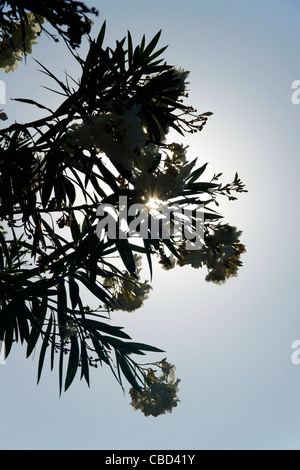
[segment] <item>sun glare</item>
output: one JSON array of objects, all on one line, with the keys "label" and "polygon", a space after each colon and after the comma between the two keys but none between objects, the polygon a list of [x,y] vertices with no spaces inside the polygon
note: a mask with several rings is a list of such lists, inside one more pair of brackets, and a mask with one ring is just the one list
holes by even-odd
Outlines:
[{"label": "sun glare", "polygon": [[159,209],[157,208],[161,205],[162,201],[156,198],[150,198],[146,204],[145,204],[150,210],[153,209]]}]

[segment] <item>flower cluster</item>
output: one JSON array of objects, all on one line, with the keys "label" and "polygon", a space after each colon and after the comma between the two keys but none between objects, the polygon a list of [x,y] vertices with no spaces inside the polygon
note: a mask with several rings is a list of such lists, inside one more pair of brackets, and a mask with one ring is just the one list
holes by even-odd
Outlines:
[{"label": "flower cluster", "polygon": [[175,379],[175,366],[170,364],[165,359],[156,365],[161,369],[161,374],[157,377],[153,369],[149,369],[145,379],[145,387],[143,388],[141,393],[132,388],[130,389],[131,403],[132,407],[136,410],[141,410],[146,417],[151,416],[156,417],[163,414],[172,412],[173,408],[176,407],[179,400],[177,396],[180,379]]},{"label": "flower cluster", "polygon": [[62,327],[63,335],[63,341],[66,343],[70,342],[70,338],[73,336],[77,336],[78,333],[76,325],[71,321],[73,320],[69,320],[66,326]]},{"label": "flower cluster", "polygon": [[43,17],[30,13],[26,14],[22,24],[16,24],[11,36],[12,37],[5,36],[0,44],[0,67],[6,74],[10,71],[15,71],[18,67],[23,58],[23,54],[28,55],[32,53],[32,45],[37,43],[37,38],[41,32],[41,25],[45,20]]},{"label": "flower cluster", "polygon": [[[63,146],[73,156],[77,147],[90,151],[94,149],[99,153],[104,153],[112,163],[121,164],[124,169],[130,172],[131,176],[129,182],[135,189],[144,191],[147,197],[156,197],[163,200],[176,196],[184,187],[185,181],[195,163],[188,163],[186,156],[187,147],[177,143],[165,144],[167,129],[161,129],[160,145],[153,143],[150,139],[146,122],[141,116],[141,105],[135,104],[127,110],[124,105],[124,110],[120,115],[120,110],[116,111],[116,106],[111,102],[109,109],[100,113],[86,117],[83,122],[71,124],[66,133],[67,138]],[[181,95],[185,89],[185,84],[188,73],[181,69],[173,68],[173,78],[170,86],[176,96]]]},{"label": "flower cluster", "polygon": [[[161,200],[167,200],[175,196],[183,190],[186,180],[196,162],[188,163],[186,156],[187,148],[181,144],[173,143],[166,146],[165,159],[159,152],[157,148],[151,146],[149,154],[147,150],[148,145],[144,150],[144,153],[141,157],[142,170],[137,164],[138,169],[134,174],[131,182],[136,189],[144,190],[147,197],[150,198],[154,197]],[[155,161],[156,156],[160,163],[153,172],[151,170]],[[149,166],[148,172],[145,166],[146,161]]]},{"label": "flower cluster", "polygon": [[188,77],[190,72],[178,67],[173,67],[172,71],[173,73],[173,80],[174,80],[176,84],[174,88],[175,88],[178,93],[178,95],[182,95],[186,89],[187,81],[186,81]]},{"label": "flower cluster", "polygon": [[242,232],[227,224],[220,224],[212,229],[214,233],[206,235],[205,242],[205,246],[200,250],[191,251],[182,249],[180,250],[181,258],[178,262],[179,266],[190,265],[194,268],[199,268],[205,265],[209,271],[205,280],[218,284],[224,284],[228,278],[237,276],[238,269],[242,264],[240,257],[246,250],[244,245],[240,243],[240,237]]},{"label": "flower cluster", "polygon": [[124,277],[111,276],[104,279],[104,286],[109,289],[113,297],[114,307],[115,310],[122,310],[130,312],[134,311],[140,308],[148,297],[149,292],[152,288],[147,281],[141,282],[139,278],[139,273],[141,269],[141,257],[134,255],[136,267],[137,267],[136,271],[138,278],[137,279],[130,275],[124,273]]},{"label": "flower cluster", "polygon": [[168,256],[161,250],[159,254],[159,263],[165,271],[166,270],[170,270],[174,268],[176,264],[176,260],[174,256],[174,255],[170,254],[172,255]]},{"label": "flower cluster", "polygon": [[134,167],[136,156],[135,150],[144,147],[146,143],[146,139],[140,118],[138,116],[140,109],[139,105],[133,105],[132,109],[125,110],[121,116],[115,112],[103,112],[96,115],[90,116],[82,123],[75,123],[67,130],[67,136],[71,145],[69,150],[72,154],[72,149],[77,146],[82,147],[87,150],[95,149],[100,153],[105,153],[112,162],[118,162],[122,164],[125,169],[130,170]]}]

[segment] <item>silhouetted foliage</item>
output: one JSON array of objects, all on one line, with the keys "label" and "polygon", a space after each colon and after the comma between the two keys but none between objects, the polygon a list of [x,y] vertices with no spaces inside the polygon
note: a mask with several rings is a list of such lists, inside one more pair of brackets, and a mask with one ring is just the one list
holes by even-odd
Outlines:
[{"label": "silhouetted foliage", "polygon": [[[2,34],[9,35],[13,32],[14,24],[17,22],[26,23],[26,13],[30,12],[40,17],[46,18],[49,23],[57,30],[58,36],[51,35],[56,41],[62,36],[73,49],[80,45],[82,37],[90,32],[92,22],[87,15],[98,15],[98,11],[94,8],[89,8],[82,2],[70,0],[41,0],[37,1],[31,0],[6,0],[0,6],[0,22],[2,30]],[[42,29],[47,30],[43,25]]]},{"label": "silhouetted foliage", "polygon": [[[88,37],[90,47],[85,60],[73,51],[72,56],[80,65],[82,74],[78,80],[67,75],[64,83],[49,68],[39,62],[40,69],[55,81],[64,100],[56,110],[26,98],[15,98],[21,102],[43,109],[48,115],[32,122],[22,123],[16,122],[0,131],[0,215],[2,222],[0,233],[0,293],[1,305],[0,340],[4,341],[6,357],[17,340],[26,345],[28,358],[39,346],[38,377],[40,381],[46,355],[50,360],[51,370],[57,365],[60,391],[68,389],[78,372],[90,384],[89,368],[107,364],[121,385],[124,376],[131,385],[132,405],[147,414],[157,415],[171,410],[177,403],[177,380],[173,377],[174,368],[164,359],[149,366],[138,363],[135,357],[163,350],[133,341],[123,328],[110,324],[112,312],[116,310],[134,311],[142,306],[151,289],[149,282],[142,280],[141,259],[146,259],[151,276],[153,259],[157,259],[164,269],[187,265],[208,268],[207,280],[220,284],[237,274],[241,255],[245,250],[240,241],[241,231],[220,222],[222,217],[211,207],[222,194],[234,200],[233,192],[245,192],[244,186],[236,173],[233,183],[222,185],[218,181],[222,173],[215,175],[208,181],[202,179],[208,163],[196,167],[196,159],[188,162],[186,146],[167,141],[168,131],[173,128],[181,135],[201,131],[212,112],[199,113],[192,107],[185,104],[187,72],[167,64],[161,56],[167,47],[157,48],[160,32],[147,44],[145,38],[134,48],[130,32],[112,48],[103,46],[106,26],[105,21],[95,41]],[[136,241],[126,237],[99,237],[97,208],[109,203],[120,216],[122,196],[130,206],[137,204],[147,208],[149,223],[156,217],[148,205],[153,198],[169,207],[176,205],[177,209],[204,207],[204,225],[203,248],[195,250],[186,249],[188,238],[184,233],[179,239],[173,234],[174,222],[170,221],[170,238],[154,235],[148,225],[147,236]],[[26,9],[46,18],[74,48],[86,30],[78,28],[78,36],[72,28],[74,15],[85,24],[85,15],[90,12],[79,2],[40,2],[31,9],[33,2],[10,2],[15,17],[29,18]],[[12,59],[2,58],[2,68],[7,72],[14,67]],[[152,367],[160,369],[163,373],[157,378]],[[36,31],[36,22],[31,18],[31,28]],[[197,213],[193,211],[192,222],[196,224]],[[69,24],[67,33],[59,28]],[[89,306],[84,302],[88,292]]]}]

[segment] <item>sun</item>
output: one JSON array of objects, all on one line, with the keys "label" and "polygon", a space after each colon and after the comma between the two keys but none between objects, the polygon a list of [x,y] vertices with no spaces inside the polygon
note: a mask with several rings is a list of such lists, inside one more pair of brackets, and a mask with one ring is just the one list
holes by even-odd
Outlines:
[{"label": "sun", "polygon": [[158,209],[162,202],[162,201],[154,197],[150,198],[149,198],[148,202],[145,204],[149,209],[150,210],[154,209]]}]

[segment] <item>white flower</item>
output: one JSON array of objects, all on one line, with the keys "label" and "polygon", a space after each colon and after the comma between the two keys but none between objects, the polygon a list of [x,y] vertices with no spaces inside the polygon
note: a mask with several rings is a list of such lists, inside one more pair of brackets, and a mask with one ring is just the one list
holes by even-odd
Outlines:
[{"label": "white flower", "polygon": [[202,249],[198,250],[186,250],[182,249],[180,252],[180,258],[177,262],[179,266],[190,265],[194,268],[197,269],[201,267],[202,267],[204,260],[204,254]]},{"label": "white flower", "polygon": [[0,69],[1,67],[6,74],[10,71],[15,71],[18,67],[23,55],[21,50],[17,50],[15,51],[12,46],[8,45],[6,45],[3,41],[2,45],[0,59]]},{"label": "white flower", "polygon": [[70,143],[73,145],[78,145],[90,150],[94,147],[97,147],[101,150],[107,140],[111,140],[111,135],[108,129],[108,123],[110,119],[110,114],[104,113],[100,113],[99,115],[93,116],[89,116],[85,122],[81,123],[75,123],[71,125],[67,131],[67,134],[70,138]]},{"label": "white flower", "polygon": [[182,191],[185,185],[185,181],[190,174],[191,170],[194,165],[193,161],[190,163],[183,165],[181,165],[171,166],[167,169],[166,174],[169,178],[171,188],[169,192],[169,197],[173,197],[175,196]]},{"label": "white flower", "polygon": [[150,415],[156,417],[163,414],[172,412],[172,409],[177,406],[179,400],[177,396],[180,379],[175,380],[175,367],[164,360],[161,363],[162,374],[157,378],[153,369],[149,369],[145,382],[145,386],[140,393],[132,388],[130,390],[130,394],[132,399],[131,403],[132,407],[136,410],[140,409],[146,417]]},{"label": "white flower", "polygon": [[133,255],[134,257],[135,265],[138,271],[140,271],[140,269],[142,266],[142,256],[140,255],[135,254]]},{"label": "white flower", "polygon": [[123,283],[122,290],[117,293],[116,300],[116,310],[122,310],[130,312],[134,311],[140,308],[148,297],[149,292],[152,288],[147,281],[142,283],[136,280],[128,281],[124,280]]},{"label": "white flower", "polygon": [[[141,121],[137,114],[140,110],[139,106],[135,105],[130,109],[125,111],[123,115],[119,115],[113,112],[103,113],[94,116],[90,116],[82,123],[76,123],[68,128],[67,135],[70,139],[70,144],[74,146],[78,145],[83,147],[88,150],[94,148],[99,152],[104,152],[112,162],[120,162],[126,170],[131,170],[137,157],[135,150],[143,147],[147,141],[142,126]],[[70,149],[71,154],[73,149]]]},{"label": "white flower", "polygon": [[174,67],[172,70],[173,72],[173,78],[179,81],[179,83],[174,87],[181,93],[185,91],[186,87],[186,80],[189,75],[190,72],[189,71],[185,71],[181,68]]},{"label": "white flower", "polygon": [[177,262],[180,266],[189,265],[195,268],[206,266],[208,270],[206,281],[221,284],[225,283],[229,278],[237,276],[238,269],[242,264],[240,257],[246,250],[244,245],[238,242],[241,232],[234,227],[227,225],[219,225],[213,229],[214,233],[206,237],[206,246],[202,247],[201,250],[188,251],[181,247],[180,251],[181,259]]},{"label": "white flower", "polygon": [[138,169],[142,172],[146,172],[150,171],[153,166],[154,162],[155,164],[156,159],[160,158],[160,155],[159,148],[156,144],[152,143],[150,143],[145,146],[140,151],[135,158],[135,164]]},{"label": "white flower", "polygon": [[223,265],[219,263],[220,264],[217,264],[215,268],[208,272],[208,273],[205,279],[206,279],[206,281],[215,283],[216,284],[223,284],[225,283],[227,278],[226,275],[226,270]]},{"label": "white flower", "polygon": [[1,53],[0,56],[0,66],[6,74],[10,71],[15,71],[18,67],[23,58],[23,54],[28,55],[32,53],[32,44],[37,44],[36,40],[41,31],[41,25],[44,21],[43,17],[35,15],[32,13],[28,13],[24,19],[23,26],[21,24],[17,26],[10,37],[5,36],[0,46]]},{"label": "white flower", "polygon": [[131,109],[125,110],[124,114],[120,115],[117,114],[112,116],[115,127],[116,134],[119,141],[122,147],[126,151],[133,151],[137,148],[142,148],[146,143],[146,137],[143,128],[141,120],[137,115],[140,111],[141,107],[135,104]]},{"label": "white flower", "polygon": [[169,257],[163,254],[160,254],[160,258],[159,262],[165,270],[169,270],[174,268],[176,264],[176,260],[174,256],[172,255]]},{"label": "white flower", "polygon": [[227,245],[232,244],[238,242],[242,232],[237,230],[237,228],[229,225],[230,224],[219,224],[214,230],[213,240],[213,244],[222,244]]},{"label": "white flower", "polygon": [[[143,152],[136,160],[138,170],[134,171],[134,172],[131,182],[136,189],[144,190],[147,197],[152,199],[152,197],[164,200],[177,196],[184,188],[186,180],[190,174],[195,162],[187,163],[186,156],[187,147],[174,143],[168,146],[172,153],[172,157],[167,157],[162,164],[164,168],[158,168],[153,174],[150,170],[153,165],[156,161],[155,159],[161,158],[157,146],[151,146],[147,145],[144,149],[145,154],[151,155],[151,158],[143,161]],[[147,154],[149,150],[151,153]]]},{"label": "white flower", "polygon": [[[111,291],[113,306],[115,310],[122,310],[132,312],[140,308],[148,297],[149,292],[152,288],[147,281],[142,282],[129,275],[123,278],[119,278],[111,276],[104,279],[103,285]],[[141,264],[140,259],[141,257],[135,255],[135,258],[137,270],[137,274],[139,274]]]},{"label": "white flower", "polygon": [[183,178],[179,174],[174,168],[169,168],[166,173],[160,172],[153,173],[145,172],[136,172],[130,182],[134,185],[135,189],[143,190],[145,194],[149,199],[154,198],[162,200],[166,200],[173,196],[176,196],[183,186]]},{"label": "white flower", "polygon": [[63,328],[63,339],[65,342],[69,342],[71,337],[77,335],[77,329],[75,325],[74,325],[72,321],[68,323],[68,325]]},{"label": "white flower", "polygon": [[176,164],[185,164],[186,162],[186,155],[188,147],[183,145],[184,144],[172,143],[169,147],[173,154],[172,157],[173,162]]}]

